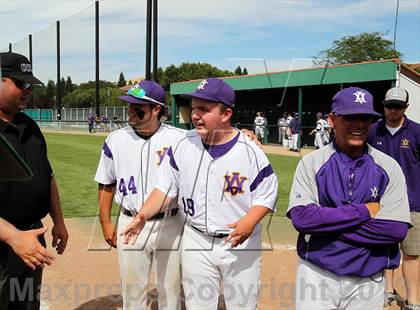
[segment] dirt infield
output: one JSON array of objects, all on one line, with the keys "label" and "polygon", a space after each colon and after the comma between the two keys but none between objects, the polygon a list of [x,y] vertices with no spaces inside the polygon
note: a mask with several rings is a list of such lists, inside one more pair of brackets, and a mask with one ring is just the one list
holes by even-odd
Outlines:
[{"label": "dirt infield", "polygon": [[[74,218],[66,220],[70,236],[69,245],[64,255],[57,258],[52,266],[45,268],[43,286],[41,294],[43,310],[52,309],[56,310],[69,309],[85,310],[102,309],[121,309],[122,305],[120,293],[120,286],[116,250],[109,250],[102,238],[98,222],[92,218]],[[284,309],[294,309],[293,299],[295,282],[294,278],[297,259],[296,253],[293,247],[287,247],[283,244],[276,243],[273,250],[263,251],[262,273],[259,309],[265,310]],[[402,285],[399,271],[397,281],[400,292]],[[51,221],[45,220],[45,225],[51,228]],[[50,233],[47,232],[47,242],[51,243]],[[148,308],[156,310],[155,303]],[[151,287],[151,296],[154,292]],[[398,307],[392,307],[391,309],[398,309]]]}]

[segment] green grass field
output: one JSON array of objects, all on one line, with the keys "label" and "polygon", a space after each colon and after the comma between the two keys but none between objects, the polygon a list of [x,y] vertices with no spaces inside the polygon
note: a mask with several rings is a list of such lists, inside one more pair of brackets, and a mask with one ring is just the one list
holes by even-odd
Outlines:
[{"label": "green grass field", "polygon": [[[93,181],[102,147],[105,137],[101,136],[77,135],[54,133],[45,133],[45,137],[48,145],[48,155],[56,177],[60,192],[63,211],[65,217],[77,217],[94,216],[98,213],[97,200],[97,183]],[[288,201],[288,197],[294,172],[300,158],[276,155],[268,155],[270,161],[279,179],[279,188],[277,204],[277,215],[284,216]]]}]

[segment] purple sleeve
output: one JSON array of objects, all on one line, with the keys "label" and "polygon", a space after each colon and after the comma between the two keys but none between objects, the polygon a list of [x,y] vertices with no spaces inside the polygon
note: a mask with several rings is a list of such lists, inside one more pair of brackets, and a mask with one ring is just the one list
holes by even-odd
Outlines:
[{"label": "purple sleeve", "polygon": [[304,233],[315,234],[322,234],[334,232],[341,232],[345,229],[357,226],[370,219],[370,215],[368,210],[364,204],[350,204],[336,207],[336,208],[323,207],[315,204],[309,204],[304,206],[296,206],[291,209],[287,215],[291,218],[293,225],[297,231]]},{"label": "purple sleeve", "polygon": [[397,243],[403,241],[407,233],[409,225],[408,223],[390,220],[372,219],[353,229],[349,232],[342,233],[338,239],[349,241],[365,244],[375,245]]}]

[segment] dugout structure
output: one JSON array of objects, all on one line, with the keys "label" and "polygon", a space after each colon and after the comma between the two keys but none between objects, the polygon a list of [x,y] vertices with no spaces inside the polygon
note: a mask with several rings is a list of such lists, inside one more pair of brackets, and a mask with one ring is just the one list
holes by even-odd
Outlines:
[{"label": "dugout structure", "polygon": [[[331,99],[336,92],[345,87],[356,86],[366,89],[371,92],[374,98],[374,107],[379,113],[383,112],[383,101],[387,90],[396,85],[398,80],[403,84],[403,79],[400,79],[400,64],[399,60],[380,61],[343,65],[330,65],[321,67],[243,76],[225,77],[224,80],[232,86],[236,93],[237,100],[233,120],[233,124],[239,128],[253,129],[253,125],[256,112],[261,111],[265,112],[268,122],[266,142],[271,143],[277,143],[278,139],[277,121],[284,111],[291,113],[298,112],[303,128],[303,137],[300,145],[312,146],[314,138],[308,135],[315,125],[317,112],[329,113],[331,105]],[[184,82],[174,83],[170,85],[172,124],[177,127],[191,129],[192,125],[190,119],[190,101],[180,95],[194,91],[202,79]],[[411,87],[411,98],[418,96],[419,88],[419,83],[417,79]],[[409,115],[411,108],[414,115],[413,120],[420,121],[419,107],[410,107],[407,113]]]}]

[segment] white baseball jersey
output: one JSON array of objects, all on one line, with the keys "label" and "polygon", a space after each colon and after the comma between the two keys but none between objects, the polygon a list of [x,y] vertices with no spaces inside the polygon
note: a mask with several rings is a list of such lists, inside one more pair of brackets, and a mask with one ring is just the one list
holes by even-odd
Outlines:
[{"label": "white baseball jersey", "polygon": [[258,126],[264,126],[266,123],[265,118],[260,116],[257,116],[254,121],[255,125]]},{"label": "white baseball jersey", "polygon": [[[223,145],[213,146],[207,151],[200,136],[193,130],[187,133],[185,138],[181,140],[168,151],[168,155],[158,173],[156,187],[173,199],[178,193],[178,202],[187,217],[187,223],[211,235],[219,233],[227,233],[229,229],[227,225],[236,221],[245,216],[251,207],[257,205],[266,207],[274,211],[277,194],[278,181],[270,163],[261,149],[252,142],[241,132],[231,141]],[[255,229],[254,233],[259,233],[260,229]]]},{"label": "white baseball jersey", "polygon": [[318,119],[320,120],[317,120],[316,125],[316,131],[321,131],[322,133],[325,129],[325,123],[323,122],[326,122],[322,119]]},{"label": "white baseball jersey", "polygon": [[116,183],[115,202],[127,209],[135,213],[143,204],[154,187],[158,168],[161,164],[169,149],[172,144],[184,137],[185,131],[162,123],[159,129],[151,138],[144,140],[136,134],[131,126],[126,127],[112,132],[106,139],[104,143],[102,153],[95,177],[96,182],[107,185]]}]

